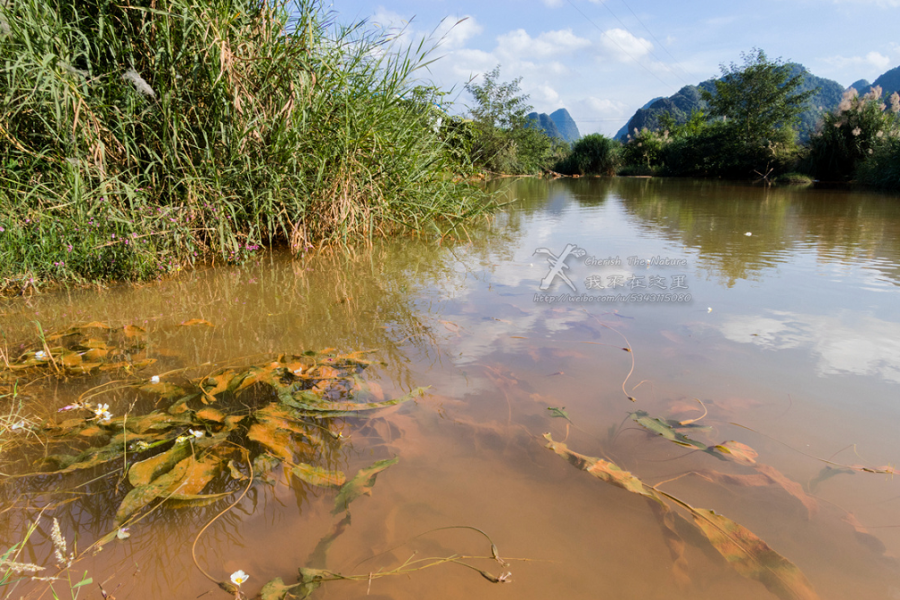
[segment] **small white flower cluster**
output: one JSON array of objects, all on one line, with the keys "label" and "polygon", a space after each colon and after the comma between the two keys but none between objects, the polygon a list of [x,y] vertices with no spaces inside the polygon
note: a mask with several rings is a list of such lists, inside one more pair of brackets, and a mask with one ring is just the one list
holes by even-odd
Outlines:
[{"label": "small white flower cluster", "polygon": [[74,552],[67,556],[66,555],[66,542],[62,535],[58,520],[54,517],[51,532],[51,538],[54,548],[54,553],[58,566],[69,568],[72,564],[75,557]]},{"label": "small white flower cluster", "polygon": [[178,436],[175,441],[177,445],[189,440],[203,438],[206,432],[200,430],[189,429],[189,435]]}]

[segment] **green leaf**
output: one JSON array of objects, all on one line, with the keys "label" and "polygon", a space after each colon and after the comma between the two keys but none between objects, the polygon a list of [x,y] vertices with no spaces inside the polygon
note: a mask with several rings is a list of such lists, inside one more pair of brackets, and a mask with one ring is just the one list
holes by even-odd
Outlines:
[{"label": "green leaf", "polygon": [[693,447],[702,450],[706,450],[707,446],[700,442],[691,439],[679,432],[675,430],[671,424],[658,418],[651,417],[643,409],[630,414],[633,420],[646,429],[659,435],[679,445],[686,447]]},{"label": "green leaf", "polygon": [[377,462],[367,468],[361,469],[353,479],[343,485],[335,500],[335,506],[331,514],[336,514],[343,510],[347,509],[350,503],[357,498],[363,495],[371,495],[372,488],[375,483],[377,475],[399,461],[399,456],[391,459],[385,459]]},{"label": "green leaf", "polygon": [[549,407],[547,408],[550,412],[552,418],[562,418],[566,420],[571,422],[570,418],[565,410],[565,407]]},{"label": "green leaf", "polygon": [[173,445],[170,449],[145,460],[133,464],[129,471],[128,477],[131,484],[136,487],[147,485],[162,474],[170,470],[178,463],[187,457],[191,454],[191,449],[190,444],[182,443]]}]

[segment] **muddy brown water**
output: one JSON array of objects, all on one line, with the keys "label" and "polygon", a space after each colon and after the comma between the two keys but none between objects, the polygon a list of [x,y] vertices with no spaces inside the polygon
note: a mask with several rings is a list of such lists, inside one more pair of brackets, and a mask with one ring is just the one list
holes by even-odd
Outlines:
[{"label": "muddy brown water", "polygon": [[[34,339],[35,320],[48,332],[92,320],[147,329],[146,355],[158,359],[141,377],[206,363],[238,364],[250,357],[325,348],[374,350],[379,362],[364,374],[392,397],[429,384],[426,397],[341,423],[346,442],[332,464],[350,475],[380,458],[400,457],[351,508],[352,521],[328,551],[328,569],[354,575],[391,570],[410,559],[491,554],[485,539],[472,530],[435,528],[471,525],[490,535],[509,567],[482,558],[465,560],[495,575],[510,571],[510,583],[495,584],[459,564],[443,564],[407,575],[325,583],[313,598],[479,598],[754,599],[779,597],[758,581],[741,576],[687,521],[681,526],[687,577],[679,577],[656,516],[643,499],[580,471],[545,447],[544,432],[589,456],[604,457],[695,507],[710,508],[748,529],[801,570],[820,599],[900,599],[900,477],[837,467],[892,468],[900,463],[900,201],[894,197],[834,190],[767,188],[713,181],[617,180],[503,181],[498,192],[510,203],[490,223],[470,227],[465,243],[445,245],[407,240],[383,243],[345,255],[265,256],[241,266],[199,270],[162,282],[97,291],[61,292],[0,304],[0,327],[6,349]],[[331,516],[335,493],[280,476],[273,485],[255,483],[240,503],[206,530],[197,545],[197,560],[217,579],[240,569],[251,575],[242,588],[250,597],[275,576],[289,584],[340,516]],[[193,564],[190,548],[203,525],[237,498],[235,494],[207,506],[156,511],[98,554],[81,558],[69,571],[75,583],[87,572],[94,582],[77,590],[82,598],[100,598],[97,583],[117,598],[226,598]],[[0,527],[3,549],[21,540],[29,521],[41,524],[19,558],[53,566],[49,519],[56,516],[69,543],[84,548],[108,532],[127,483],[89,477],[47,476],[5,481]],[[700,417],[708,412],[688,434],[707,445],[734,439],[755,449],[757,465],[779,472],[786,485],[743,485],[716,474],[752,476],[759,470],[675,444],[642,428],[628,417],[635,409],[666,419],[685,420]],[[58,419],[56,410],[102,378],[88,382],[43,380],[28,410],[45,419]],[[0,590],[11,596],[52,597],[45,583],[25,582]],[[31,469],[14,448],[2,457],[6,475]],[[108,397],[113,413],[127,411],[131,397],[122,391]],[[209,320],[215,327],[180,327],[194,317]],[[554,416],[548,407],[562,408],[572,422]],[[56,593],[69,598],[68,584],[56,582]]]}]

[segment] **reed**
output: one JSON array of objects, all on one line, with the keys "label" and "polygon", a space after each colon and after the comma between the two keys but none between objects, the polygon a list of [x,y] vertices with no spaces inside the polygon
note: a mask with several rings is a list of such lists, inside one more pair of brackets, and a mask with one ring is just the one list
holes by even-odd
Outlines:
[{"label": "reed", "polygon": [[451,177],[461,167],[440,124],[442,93],[416,79],[431,59],[428,43],[399,49],[390,36],[369,30],[364,22],[341,27],[316,0],[137,0],[124,4],[108,0],[17,0],[0,8],[0,286],[18,291],[40,281],[137,279],[177,270],[206,259],[240,261],[263,247],[286,245],[300,253],[313,244],[341,242],[403,232],[431,232],[481,213],[485,207],[483,194]]}]

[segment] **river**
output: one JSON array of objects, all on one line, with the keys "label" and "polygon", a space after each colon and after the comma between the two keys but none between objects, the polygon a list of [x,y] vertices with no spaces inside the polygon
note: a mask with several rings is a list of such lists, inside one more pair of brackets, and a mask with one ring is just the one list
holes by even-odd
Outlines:
[{"label": "river", "polygon": [[[900,462],[900,203],[896,197],[834,189],[782,188],[710,181],[617,178],[561,180],[522,179],[495,183],[503,207],[490,221],[456,229],[457,241],[392,240],[344,252],[321,251],[298,259],[271,253],[242,265],[200,269],[153,284],[57,292],[0,303],[0,328],[8,357],[28,349],[38,322],[45,333],[97,320],[116,328],[133,324],[146,332],[140,355],[157,362],[133,374],[39,379],[25,389],[29,410],[47,423],[62,420],[61,407],[100,383],[124,383],[102,398],[116,416],[134,409],[138,392],[124,384],[160,375],[172,381],[255,358],[323,349],[370,350],[374,364],[362,372],[377,400],[399,397],[422,385],[431,388],[410,402],[334,421],[343,443],[329,455],[329,466],[351,475],[379,460],[399,457],[351,507],[352,520],[336,530],[335,489],[306,485],[276,469],[270,483],[251,482],[239,502],[204,531],[195,550],[197,562],[217,580],[241,569],[250,576],[241,590],[251,597],[276,576],[291,584],[329,531],[339,531],[327,552],[327,569],[360,579],[325,582],[312,598],[667,599],[851,598],[900,599],[900,479],[890,474]],[[220,484],[232,493],[200,506],[156,510],[97,554],[87,553],[70,568],[74,584],[87,572],[94,581],[80,592],[98,598],[97,584],[117,598],[228,598],[194,566],[191,549],[202,526],[237,499],[245,484]],[[26,548],[29,561],[51,565],[50,520],[56,517],[70,546],[85,548],[110,531],[116,507],[131,486],[100,471],[9,479],[2,488],[0,539],[6,548],[22,539],[29,522],[41,522]],[[575,452],[607,461],[633,474],[643,493],[577,468],[547,447],[546,432]],[[424,559],[453,557],[508,582],[494,583],[464,564],[445,563],[403,575],[367,577]],[[35,470],[37,444],[7,451],[2,466],[7,475]],[[717,539],[699,507],[727,518],[735,538]],[[46,593],[46,583],[20,582],[13,596]],[[468,526],[485,532],[507,565],[489,559],[491,542]],[[193,318],[209,324],[181,326]]]}]

